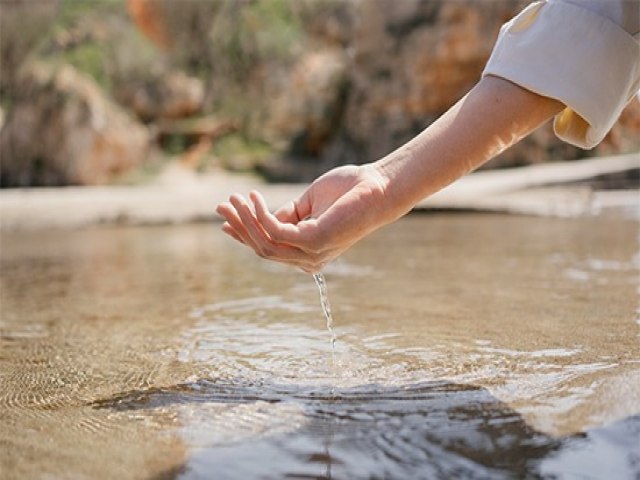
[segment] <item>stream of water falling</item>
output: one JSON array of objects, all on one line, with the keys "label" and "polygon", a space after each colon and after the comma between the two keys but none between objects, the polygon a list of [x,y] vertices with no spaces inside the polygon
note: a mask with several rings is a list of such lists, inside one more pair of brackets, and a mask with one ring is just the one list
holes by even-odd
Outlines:
[{"label": "stream of water falling", "polygon": [[326,321],[327,328],[331,335],[331,340],[332,352],[336,351],[335,350],[336,335],[333,329],[333,319],[329,302],[325,277],[322,273],[315,273],[313,277],[318,287],[320,296],[321,304]]}]

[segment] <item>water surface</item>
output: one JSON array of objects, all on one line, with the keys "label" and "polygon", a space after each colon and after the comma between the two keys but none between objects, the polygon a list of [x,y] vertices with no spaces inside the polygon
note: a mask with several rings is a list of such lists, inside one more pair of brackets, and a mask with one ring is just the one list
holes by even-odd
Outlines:
[{"label": "water surface", "polygon": [[338,339],[334,356],[312,277],[256,258],[209,226],[113,228],[31,234],[3,234],[1,246],[0,337],[0,470],[5,478],[533,478],[573,475],[578,478],[636,478],[640,473],[640,318],[638,307],[639,256],[636,221],[606,217],[566,220],[491,215],[418,215],[407,218],[364,241],[325,271]]}]

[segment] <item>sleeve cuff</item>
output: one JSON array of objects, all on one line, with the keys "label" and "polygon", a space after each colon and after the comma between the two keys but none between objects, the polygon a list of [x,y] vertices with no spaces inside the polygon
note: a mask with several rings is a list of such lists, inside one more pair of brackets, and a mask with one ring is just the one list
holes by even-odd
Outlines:
[{"label": "sleeve cuff", "polygon": [[574,5],[559,0],[534,2],[502,27],[497,41],[483,74],[502,77],[535,93],[561,101],[567,107],[555,118],[554,127],[557,136],[567,142],[583,148],[592,148],[600,142],[611,128],[626,105],[640,88],[640,43],[631,35],[607,18]]}]

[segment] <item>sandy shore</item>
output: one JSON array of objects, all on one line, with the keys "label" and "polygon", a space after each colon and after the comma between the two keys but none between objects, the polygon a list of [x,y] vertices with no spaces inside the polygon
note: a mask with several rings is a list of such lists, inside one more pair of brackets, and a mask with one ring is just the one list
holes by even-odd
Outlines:
[{"label": "sandy shore", "polygon": [[[197,175],[174,164],[152,184],[134,187],[124,186],[10,189],[0,191],[0,230],[5,231],[81,227],[102,224],[164,224],[219,220],[214,207],[234,192],[247,193],[254,188],[263,192],[270,206],[275,208],[301,193],[306,188],[305,184],[266,184],[257,177],[220,172],[207,175]],[[449,187],[419,203],[416,210],[445,209],[491,211],[572,217],[595,213],[606,208],[640,209],[640,196],[637,190],[594,191],[587,184],[575,185],[604,175],[627,171],[640,167],[640,160],[636,154],[568,162],[552,163],[514,169],[477,172],[461,179]]]}]

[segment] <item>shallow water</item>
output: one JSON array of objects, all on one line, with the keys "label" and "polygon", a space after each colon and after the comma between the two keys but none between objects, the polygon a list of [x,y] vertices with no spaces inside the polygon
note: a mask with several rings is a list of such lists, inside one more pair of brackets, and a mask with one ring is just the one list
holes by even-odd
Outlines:
[{"label": "shallow water", "polygon": [[640,473],[640,331],[637,222],[622,218],[556,219],[463,214],[412,216],[370,237],[325,271],[338,336],[332,361],[330,340],[312,277],[256,258],[210,226],[123,228],[29,234],[3,234],[1,246],[0,339],[0,470],[2,478],[518,478],[526,477],[637,478]]}]

